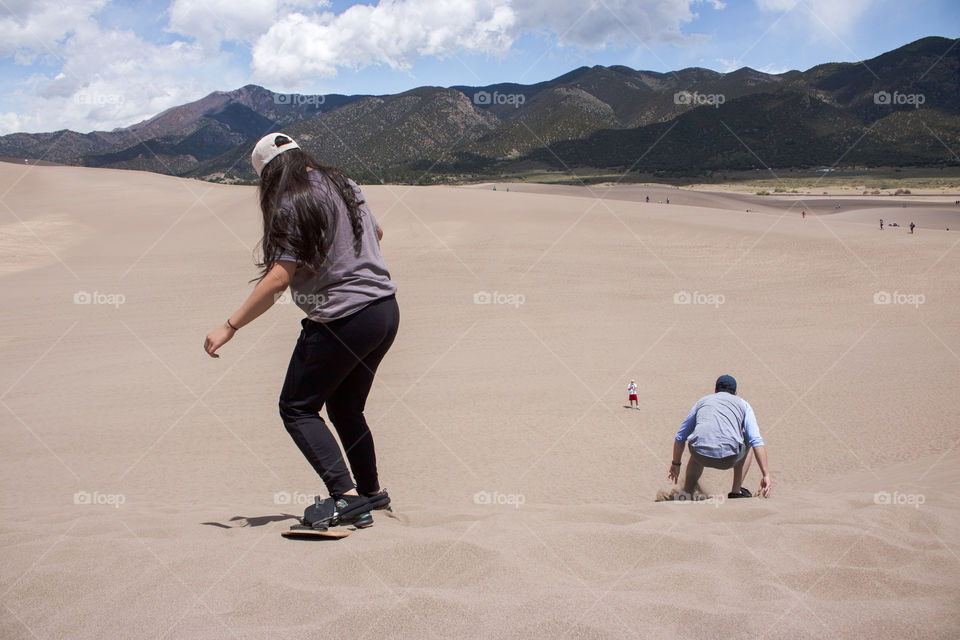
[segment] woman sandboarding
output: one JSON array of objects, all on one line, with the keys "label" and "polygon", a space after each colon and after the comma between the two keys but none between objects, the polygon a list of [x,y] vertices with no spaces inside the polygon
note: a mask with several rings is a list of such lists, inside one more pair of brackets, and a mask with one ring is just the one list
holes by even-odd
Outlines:
[{"label": "woman sandboarding", "polygon": [[[294,302],[306,313],[280,394],[279,410],[286,429],[325,485],[330,498],[318,498],[305,510],[302,526],[320,531],[335,525],[372,522],[368,511],[387,508],[391,498],[379,486],[374,441],[362,412],[378,366],[394,341],[399,323],[399,309],[394,295],[396,290],[380,254],[379,241],[383,234],[356,184],[337,169],[322,165],[286,135],[273,132],[259,140],[250,159],[260,179],[259,196],[263,225],[261,274],[252,293],[236,312],[206,336],[204,348],[211,357],[243,327],[267,311],[289,285]],[[350,467],[319,412],[324,405],[341,441]]]}]

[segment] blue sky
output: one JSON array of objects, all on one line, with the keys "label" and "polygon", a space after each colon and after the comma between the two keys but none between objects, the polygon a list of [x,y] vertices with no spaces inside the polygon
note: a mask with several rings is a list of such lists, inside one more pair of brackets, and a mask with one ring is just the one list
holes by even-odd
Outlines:
[{"label": "blue sky", "polygon": [[394,93],[422,85],[481,85],[507,81],[531,83],[553,78],[582,65],[621,65],[663,72],[695,65],[724,72],[747,66],[774,73],[834,61],[855,61],[869,58],[930,34],[956,38],[960,29],[960,4],[954,0],[439,0],[400,0],[372,2],[285,0],[73,0],[67,8],[58,0],[0,0],[0,132],[109,129],[133,124],[170,107],[200,98],[214,90],[230,90],[252,82],[273,90],[306,93]]}]

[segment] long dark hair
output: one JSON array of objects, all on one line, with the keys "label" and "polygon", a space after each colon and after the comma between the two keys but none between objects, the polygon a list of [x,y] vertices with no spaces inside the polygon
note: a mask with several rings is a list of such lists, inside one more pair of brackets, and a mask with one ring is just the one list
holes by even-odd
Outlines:
[{"label": "long dark hair", "polygon": [[[363,231],[361,207],[364,203],[349,182],[349,178],[338,169],[320,164],[312,154],[296,148],[284,152],[272,159],[262,170],[258,191],[263,220],[263,236],[260,243],[262,257],[256,264],[262,270],[257,280],[262,280],[283,253],[292,253],[298,257],[298,263],[314,271],[321,271],[326,260],[329,247],[328,226],[336,217],[336,206],[330,199],[340,197],[346,205],[354,237],[354,250],[360,252]],[[308,167],[320,173],[324,180],[328,197],[318,192],[317,183],[308,177]],[[292,141],[286,136],[278,134],[273,143],[278,147]],[[277,215],[282,207],[288,216]]]}]

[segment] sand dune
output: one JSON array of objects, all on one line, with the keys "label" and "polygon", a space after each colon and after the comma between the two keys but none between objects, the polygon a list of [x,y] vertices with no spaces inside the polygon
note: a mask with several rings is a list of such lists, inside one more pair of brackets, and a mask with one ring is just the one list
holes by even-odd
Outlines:
[{"label": "sand dune", "polygon": [[20,221],[0,225],[0,273],[5,275],[48,265],[59,261],[58,255],[67,247],[80,242],[90,234],[89,230],[83,225],[60,216],[45,216],[26,221]]},{"label": "sand dune", "polygon": [[[561,188],[505,189],[375,186],[364,189],[385,232],[383,251],[399,288],[402,330],[378,377],[367,410],[377,438],[382,480],[394,498],[395,514],[339,542],[293,542],[278,535],[320,487],[277,417],[276,400],[301,316],[294,305],[278,305],[209,359],[202,350],[203,336],[241,302],[255,273],[250,254],[259,237],[254,190],[133,172],[0,164],[0,277],[7,298],[0,314],[0,426],[3,434],[0,638],[310,637],[677,638],[954,638],[960,628],[960,521],[958,428],[953,405],[960,380],[959,237],[954,232],[880,233],[851,212],[800,219],[786,206],[753,213],[733,194],[641,206],[630,194],[599,199]],[[695,503],[654,502],[666,484],[672,436],[689,408],[723,371],[735,375],[758,417],[774,473],[773,499],[726,501],[730,475],[708,471],[701,486],[713,499]],[[629,378],[641,385],[641,411],[623,408]]]},{"label": "sand dune", "polygon": [[[661,185],[551,185],[522,183],[498,185],[500,189],[511,192],[565,195],[594,199],[617,200],[656,205],[669,204],[756,213],[799,216],[803,210],[810,216],[829,215],[841,215],[848,220],[867,222],[878,225],[879,218],[907,220],[906,225],[912,220],[927,228],[941,230],[952,225],[956,230],[960,225],[960,207],[956,203],[956,197],[949,194],[869,197],[849,194],[759,195],[739,193],[732,191],[704,191],[698,188],[680,188]],[[487,183],[468,187],[473,189],[492,190],[497,185]]]}]

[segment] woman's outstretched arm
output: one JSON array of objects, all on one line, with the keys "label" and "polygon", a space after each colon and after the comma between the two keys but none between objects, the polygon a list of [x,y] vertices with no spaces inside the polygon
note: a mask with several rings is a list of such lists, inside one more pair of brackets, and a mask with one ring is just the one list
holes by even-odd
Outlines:
[{"label": "woman's outstretched arm", "polygon": [[248,324],[268,310],[275,302],[279,294],[286,290],[289,285],[297,266],[296,262],[288,261],[277,261],[270,270],[257,284],[242,306],[229,317],[227,321],[210,332],[205,338],[204,349],[211,357],[218,358],[217,350],[232,338],[238,329]]}]

